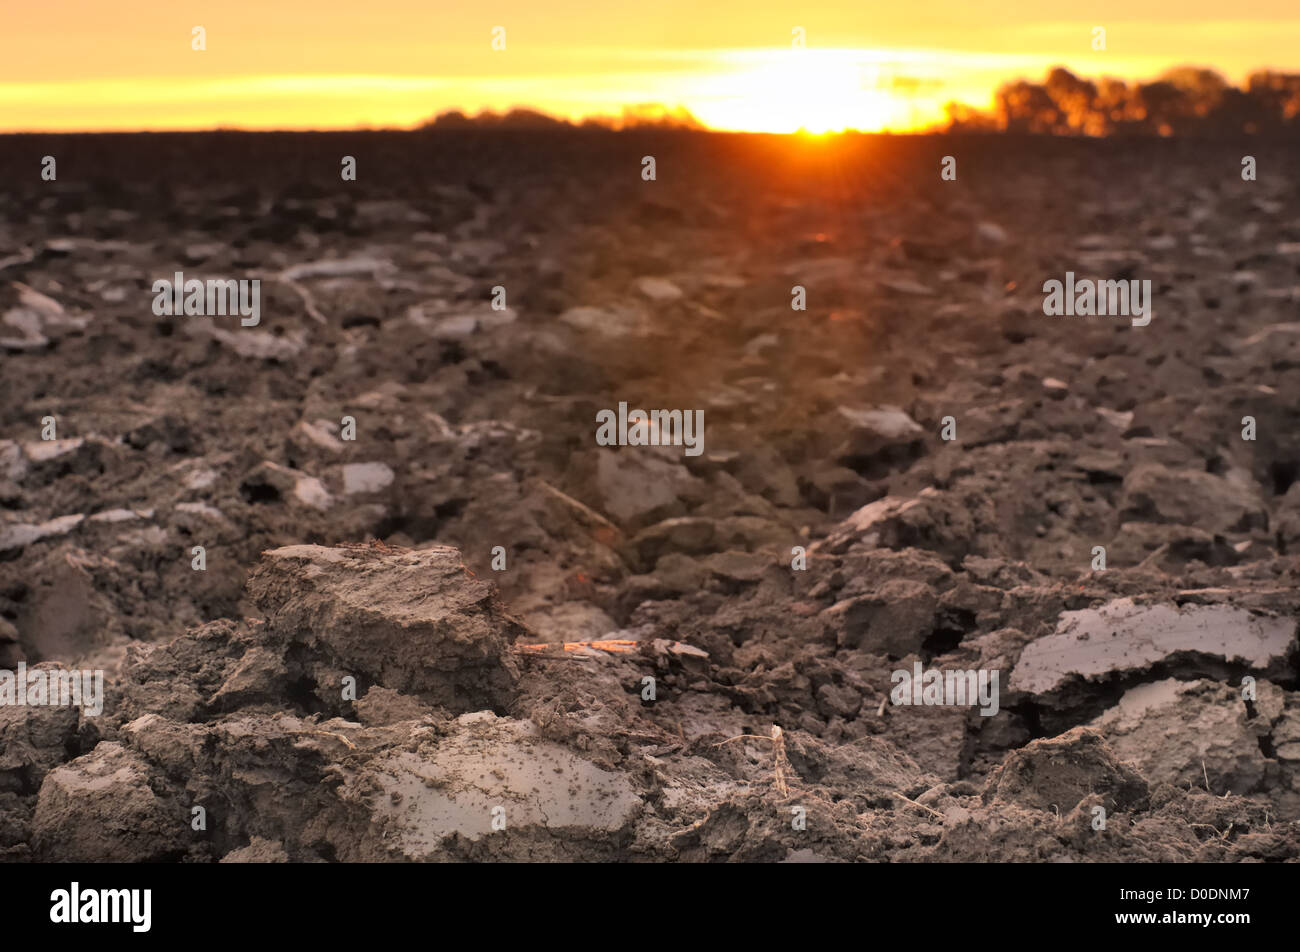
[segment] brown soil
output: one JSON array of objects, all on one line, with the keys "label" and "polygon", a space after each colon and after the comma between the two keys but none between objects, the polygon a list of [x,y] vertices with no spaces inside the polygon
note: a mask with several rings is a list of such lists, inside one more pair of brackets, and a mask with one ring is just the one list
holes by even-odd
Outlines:
[{"label": "brown soil", "polygon": [[[0,667],[103,669],[107,693],[101,716],[65,707],[0,706],[0,855],[10,860],[116,860],[1255,861],[1300,859],[1300,700],[1296,646],[1300,536],[1300,213],[1295,152],[1261,143],[856,136],[824,141],[685,133],[468,131],[452,134],[8,136],[0,160]],[[1044,316],[1042,283],[1065,275],[1152,281],[1153,319]],[[261,279],[261,321],[154,314],[152,284],[180,270],[188,278]],[[596,445],[597,412],[627,406],[704,411],[704,449]],[[892,673],[922,668],[998,672],[999,710],[891,703]],[[1240,181],[1244,153],[1257,155],[1260,180]],[[41,156],[57,156],[58,181],[40,181]],[[942,156],[958,158],[957,182],[939,179]],[[344,155],[357,157],[358,181],[339,180]],[[791,310],[793,286],[806,288],[807,310]]]}]

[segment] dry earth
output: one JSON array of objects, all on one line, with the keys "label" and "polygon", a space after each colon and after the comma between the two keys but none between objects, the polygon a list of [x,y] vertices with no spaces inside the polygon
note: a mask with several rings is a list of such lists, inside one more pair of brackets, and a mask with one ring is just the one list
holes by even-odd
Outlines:
[{"label": "dry earth", "polygon": [[[0,706],[0,857],[21,860],[303,861],[509,859],[832,861],[1271,861],[1300,859],[1300,726],[1296,626],[1300,613],[1300,208],[1295,151],[1240,143],[856,137],[826,142],[699,134],[466,132],[436,134],[8,136],[0,165],[0,664],[104,670],[104,708]],[[1153,282],[1153,319],[1044,316],[1041,285],[1065,274]],[[619,405],[704,411],[704,449],[597,446],[596,413]],[[262,280],[261,319],[154,315],[154,280],[185,277]],[[923,668],[998,672],[999,710],[890,704],[891,674]],[[1240,180],[1243,153],[1258,156],[1259,181]],[[957,182],[939,180],[941,156],[958,158]],[[339,180],[342,156],[358,158],[358,181]],[[58,157],[58,181],[38,179],[45,154]],[[792,286],[807,289],[807,311],[791,310]],[[642,156],[656,157],[657,180],[642,180]]]}]

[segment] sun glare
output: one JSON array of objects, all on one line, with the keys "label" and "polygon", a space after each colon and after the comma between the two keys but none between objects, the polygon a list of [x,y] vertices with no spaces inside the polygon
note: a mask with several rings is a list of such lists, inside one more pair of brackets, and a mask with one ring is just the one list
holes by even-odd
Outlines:
[{"label": "sun glare", "polygon": [[913,129],[921,119],[910,96],[893,91],[884,70],[856,50],[806,50],[775,51],[761,62],[743,66],[714,79],[711,93],[694,107],[698,117],[714,129],[786,133],[801,131],[818,134],[854,129],[864,131]]}]

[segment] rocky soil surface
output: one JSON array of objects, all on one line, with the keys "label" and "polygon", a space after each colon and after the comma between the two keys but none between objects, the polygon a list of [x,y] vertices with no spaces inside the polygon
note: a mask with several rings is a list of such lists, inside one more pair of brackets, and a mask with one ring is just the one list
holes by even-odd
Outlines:
[{"label": "rocky soil surface", "polygon": [[[697,134],[465,132],[420,134],[8,136],[0,165],[0,669],[104,671],[103,713],[67,706],[0,705],[0,857],[24,860],[1277,861],[1300,859],[1300,317],[1300,170],[1294,151],[1234,143],[857,137],[829,141]],[[1044,316],[1042,283],[1065,274],[1153,282],[1153,319]],[[185,278],[261,279],[261,319],[155,315],[153,283]],[[597,445],[597,414],[619,406],[704,412],[703,448]],[[998,674],[998,707],[893,703],[894,673],[917,668]],[[1240,180],[1244,153],[1258,156],[1259,181]],[[41,156],[57,156],[58,181],[40,181]],[[957,157],[957,181],[940,180],[942,156]],[[339,179],[347,155],[357,157],[357,181]]]}]

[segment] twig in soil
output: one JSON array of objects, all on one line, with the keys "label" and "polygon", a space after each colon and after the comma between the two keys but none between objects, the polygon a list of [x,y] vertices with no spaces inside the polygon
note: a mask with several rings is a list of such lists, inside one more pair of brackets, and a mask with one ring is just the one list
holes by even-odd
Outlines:
[{"label": "twig in soil", "polygon": [[779,726],[773,725],[771,729],[771,737],[773,745],[773,758],[776,788],[782,797],[788,796],[788,790],[785,780],[785,767],[789,766],[786,758],[783,731]]},{"label": "twig in soil", "polygon": [[599,650],[614,654],[625,654],[633,652],[634,647],[642,643],[632,640],[625,640],[617,639],[613,640],[581,641],[577,642],[518,645],[513,646],[512,651],[537,654],[561,649],[565,652],[575,652],[585,649]]},{"label": "twig in soil", "polygon": [[1241,341],[1236,345],[1236,349],[1243,349],[1258,343],[1277,332],[1285,332],[1289,333],[1300,332],[1300,322],[1271,324],[1255,334]]},{"label": "twig in soil", "polygon": [[309,289],[299,283],[280,274],[276,274],[265,272],[251,272],[255,277],[276,282],[285,285],[297,293],[302,301],[308,315],[319,323],[324,324],[329,322],[316,306],[314,299]]},{"label": "twig in soil", "polygon": [[35,254],[30,248],[21,248],[19,254],[0,259],[0,270],[16,265],[29,263],[35,259]]},{"label": "twig in soil", "polygon": [[[1198,588],[1196,589],[1181,589],[1174,593],[1178,597],[1204,595],[1217,596],[1234,594],[1234,590],[1223,588]],[[1259,595],[1288,594],[1294,591],[1294,588],[1252,588],[1252,594]]]},{"label": "twig in soil", "polygon": [[776,725],[772,725],[770,736],[744,734],[729,738],[711,746],[719,747],[740,739],[754,739],[770,741],[772,745],[773,777],[777,791],[783,797],[788,796],[788,787],[786,781],[786,771],[790,766],[785,751],[785,743],[782,729]]},{"label": "twig in soil", "polygon": [[356,750],[356,745],[343,735],[335,732],[320,730],[307,730],[294,732],[300,734],[307,734],[331,737],[342,741],[349,749]]},{"label": "twig in soil", "polygon": [[580,514],[586,517],[600,526],[621,535],[620,530],[609,520],[601,514],[541,479],[536,479],[536,484],[541,488],[572,508]]},{"label": "twig in soil", "polygon": [[1202,830],[1213,830],[1217,834],[1219,839],[1226,840],[1229,836],[1236,825],[1236,821],[1231,821],[1227,826],[1227,830],[1221,830],[1216,826],[1210,826],[1209,823],[1187,823],[1194,831],[1198,826]]},{"label": "twig in soil", "polygon": [[304,286],[295,281],[281,278],[282,282],[298,293],[303,302],[308,315],[321,324],[328,324],[327,319],[316,306],[310,291]]},{"label": "twig in soil", "polygon": [[1208,778],[1208,774],[1206,771],[1205,761],[1202,758],[1202,765],[1204,781],[1207,792],[1212,793],[1209,783]]},{"label": "twig in soil", "polygon": [[903,801],[928,812],[934,816],[943,819],[944,815],[940,812],[898,793],[890,793],[889,796]]},{"label": "twig in soil", "polygon": [[1134,567],[1135,571],[1147,568],[1160,558],[1169,552],[1171,547],[1169,543],[1165,543],[1160,546],[1151,553]]}]

